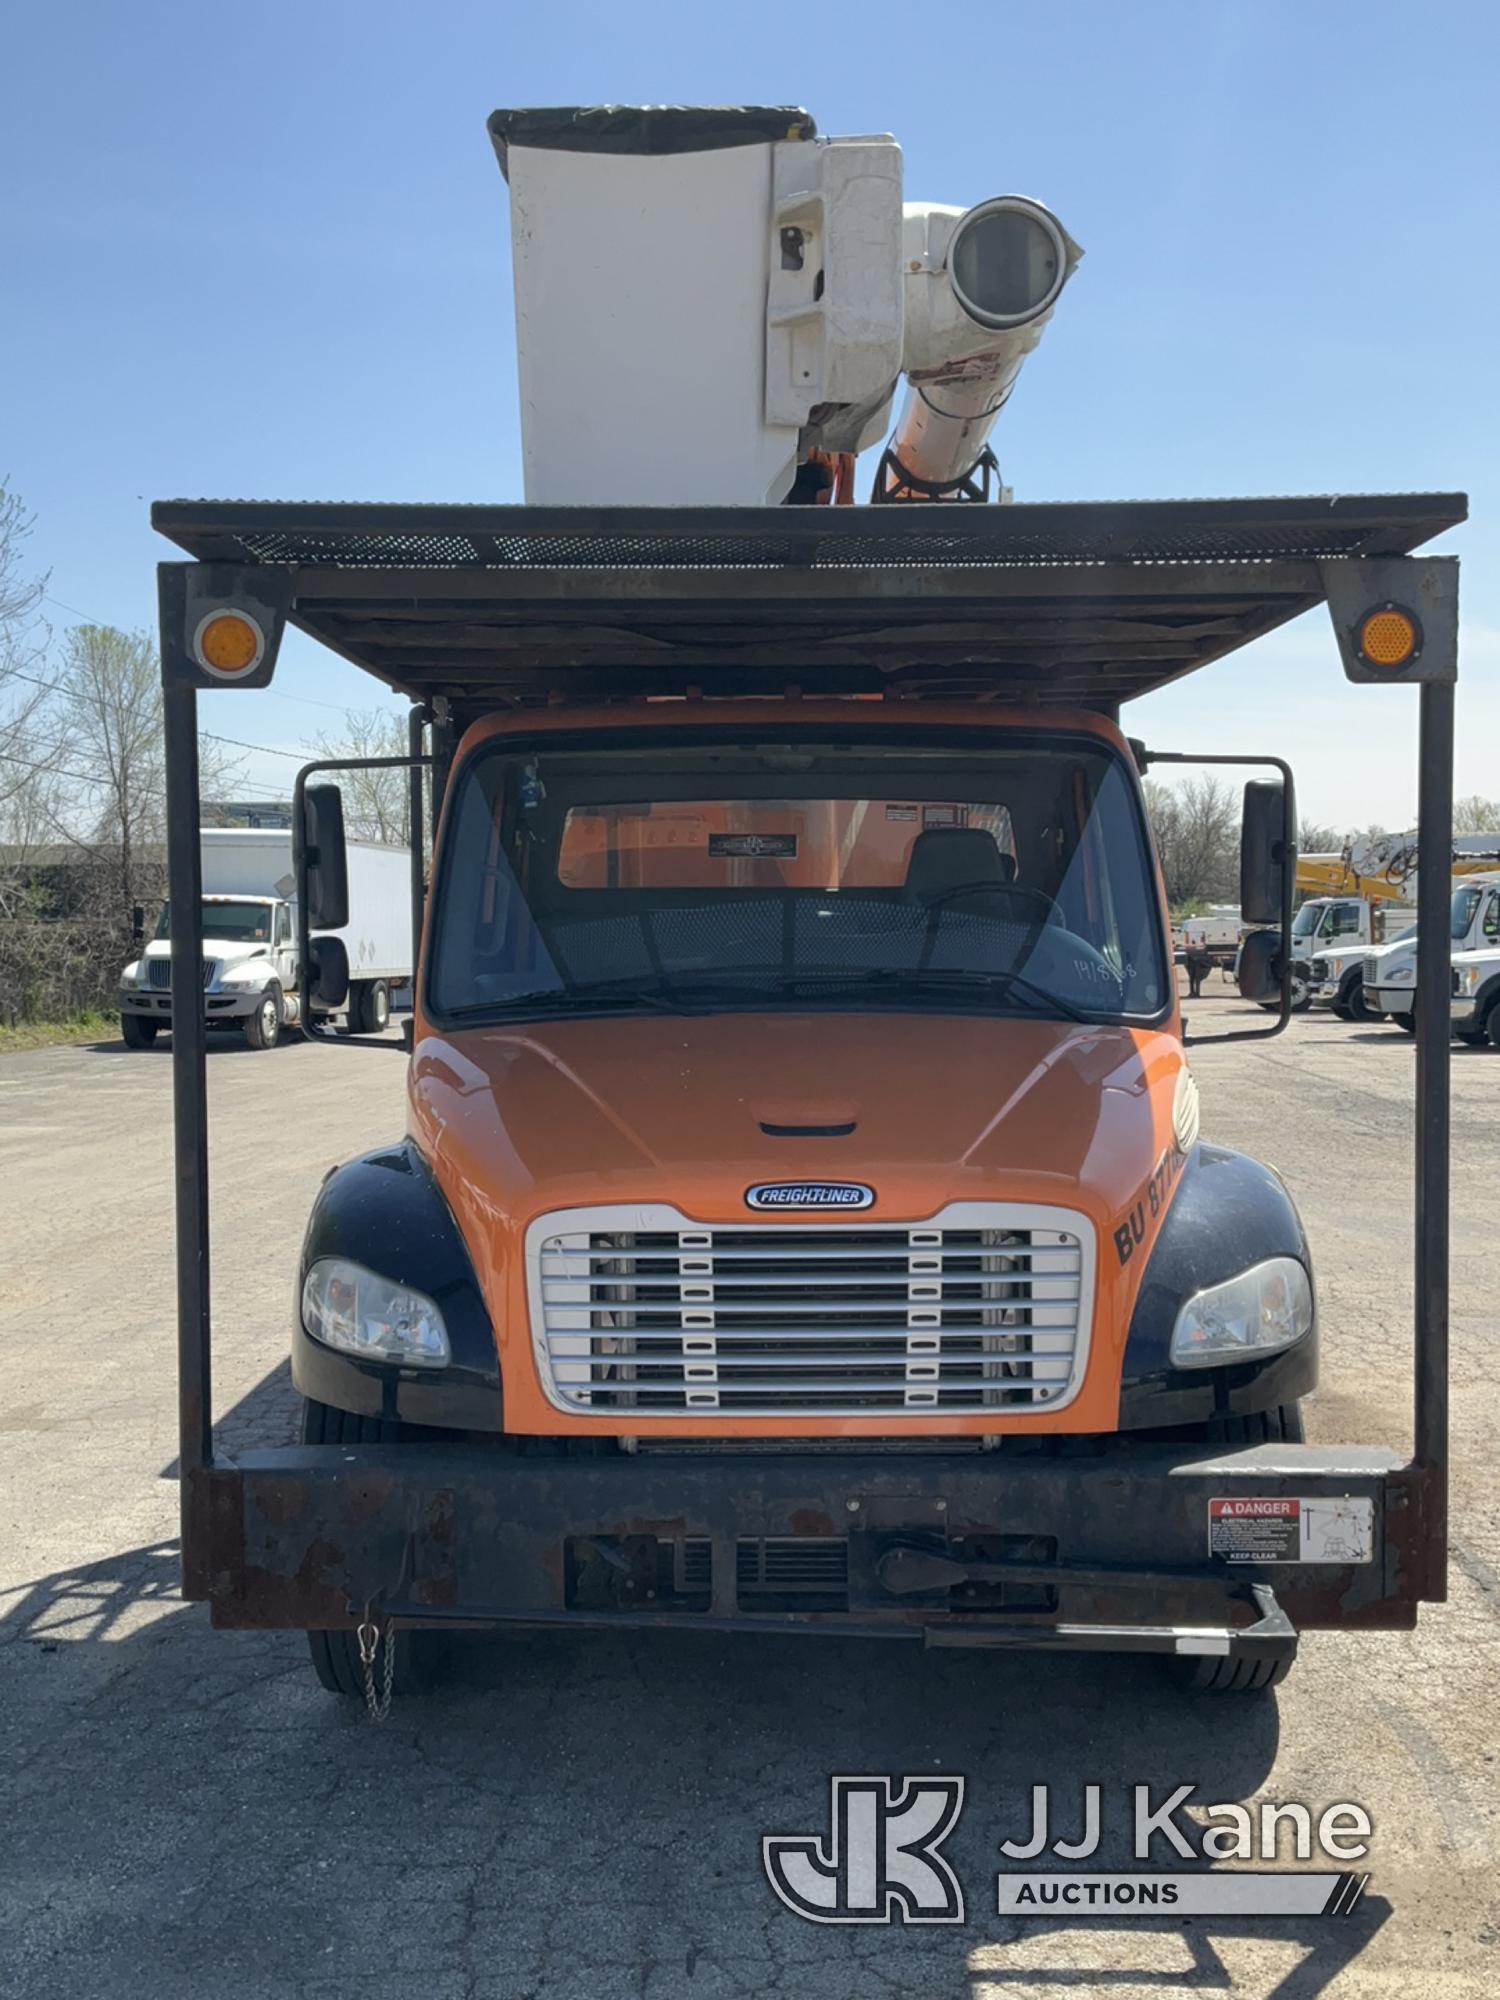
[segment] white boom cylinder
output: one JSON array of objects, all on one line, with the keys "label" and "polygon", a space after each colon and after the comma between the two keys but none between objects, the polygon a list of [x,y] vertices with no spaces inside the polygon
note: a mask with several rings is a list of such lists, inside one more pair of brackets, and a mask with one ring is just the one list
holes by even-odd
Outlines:
[{"label": "white boom cylinder", "polygon": [[1037,346],[1062,290],[1083,253],[1053,214],[1041,204],[1022,196],[1001,196],[966,211],[936,206],[907,206],[903,240],[907,272],[905,369],[910,391],[879,476],[885,498],[955,496],[984,455],[989,433],[1028,356]]}]

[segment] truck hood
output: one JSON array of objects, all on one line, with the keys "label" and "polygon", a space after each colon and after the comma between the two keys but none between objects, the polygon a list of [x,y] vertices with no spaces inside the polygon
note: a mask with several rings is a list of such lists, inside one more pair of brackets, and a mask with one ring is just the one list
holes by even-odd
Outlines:
[{"label": "truck hood", "polygon": [[1362,953],[1353,955],[1362,955],[1373,971],[1393,963],[1415,958],[1415,940],[1403,940],[1382,945],[1363,947]]},{"label": "truck hood", "polygon": [[[272,948],[269,943],[223,939],[205,936],[203,942],[203,956],[217,961],[222,965],[230,965],[269,955]],[[144,957],[148,960],[169,958],[171,953],[170,940],[154,940],[145,947]]]},{"label": "truck hood", "polygon": [[467,1203],[482,1188],[484,1203],[519,1221],[553,1208],[620,1199],[670,1200],[703,1221],[745,1219],[745,1187],[758,1180],[819,1178],[866,1181],[876,1190],[876,1212],[916,1219],[955,1198],[1023,1198],[1086,1207],[1104,1227],[1128,1207],[1172,1140],[1175,1096],[1185,1063],[1175,1034],[1023,1020],[891,1014],[616,1018],[477,1030],[418,1042],[409,1084],[412,1132],[436,1165],[452,1199]]},{"label": "truck hood", "polygon": [[1416,959],[1415,940],[1409,940],[1372,951],[1368,954],[1366,983],[1378,986],[1387,980],[1395,970],[1415,969]]},{"label": "truck hood", "polygon": [[[1196,1096],[1176,1034],[1021,1019],[830,1013],[611,1018],[421,1035],[409,1071],[409,1123],[465,1240],[499,1349],[508,1425],[522,1433],[566,1432],[580,1421],[548,1405],[532,1358],[526,1248],[528,1224],[541,1215],[596,1205],[666,1203],[694,1223],[744,1225],[752,1219],[746,1192],[759,1182],[856,1181],[874,1192],[860,1223],[916,1224],[957,1200],[1030,1202],[1071,1210],[1092,1227],[1095,1275],[1090,1366],[1076,1400],[1050,1417],[1028,1410],[1023,1428],[1113,1429],[1117,1419],[1120,1362],[1133,1304],[1196,1127]],[[905,1415],[900,1428],[935,1433],[1017,1425],[1023,1421]],[[583,1421],[590,1431],[672,1431],[675,1419],[625,1413]],[[881,1435],[890,1419],[874,1415],[838,1419],[840,1434]],[[805,1418],[757,1419],[751,1429],[795,1435]],[[745,1427],[727,1414],[695,1426],[716,1434]]]}]

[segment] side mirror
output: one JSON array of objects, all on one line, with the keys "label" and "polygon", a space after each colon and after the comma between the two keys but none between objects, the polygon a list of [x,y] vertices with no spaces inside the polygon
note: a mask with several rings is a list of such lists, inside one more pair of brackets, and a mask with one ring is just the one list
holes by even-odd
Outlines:
[{"label": "side mirror", "polygon": [[131,918],[131,941],[134,946],[139,947],[143,944],[145,937],[145,912],[143,906],[137,904],[132,907]]},{"label": "side mirror", "polygon": [[1247,1001],[1260,1004],[1279,999],[1281,992],[1280,932],[1265,930],[1256,930],[1247,933],[1242,942],[1237,963],[1237,981],[1240,994]]},{"label": "side mirror", "polygon": [[1289,871],[1296,870],[1295,824],[1289,789],[1279,782],[1254,780],[1245,785],[1242,823],[1240,904],[1243,921],[1255,925],[1272,924],[1281,926],[1284,894]]},{"label": "side mirror", "polygon": [[335,1011],[346,1004],[349,990],[349,962],[346,946],[341,938],[321,935],[310,942],[310,974],[308,982],[309,1004],[315,1002],[323,1011]]},{"label": "side mirror", "polygon": [[349,919],[346,840],[340,787],[332,784],[312,784],[305,787],[297,862],[300,892],[304,897],[308,928],[315,931],[343,929]]}]

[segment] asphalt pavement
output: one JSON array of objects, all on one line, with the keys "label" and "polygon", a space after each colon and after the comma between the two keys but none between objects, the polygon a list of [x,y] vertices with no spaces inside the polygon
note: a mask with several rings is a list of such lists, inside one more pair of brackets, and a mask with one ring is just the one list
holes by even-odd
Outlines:
[{"label": "asphalt pavement", "polygon": [[[1457,1048],[1454,1061],[1454,1556],[1450,1599],[1408,1635],[1313,1635],[1279,1694],[1251,1702],[1184,1698],[1149,1660],[947,1652],[834,1639],[547,1633],[453,1644],[442,1688],[376,1724],[317,1688],[299,1635],[219,1632],[177,1597],[169,1057],[105,1045],[0,1057],[0,1993],[153,1999],[484,2000],[484,1996],[739,1996],[864,2000],[880,1993],[1156,2000],[1171,1994],[1489,2000],[1500,1984],[1500,1767],[1495,1763],[1500,1659],[1500,1351],[1494,1306],[1500,1178],[1500,1054]],[[1405,1035],[1309,1016],[1276,1042],[1196,1050],[1205,1135],[1259,1154],[1283,1171],[1302,1207],[1319,1261],[1325,1384],[1308,1410],[1314,1441],[1410,1442],[1413,1048]],[[394,1050],[290,1044],[264,1055],[226,1041],[210,1055],[217,1409],[224,1448],[288,1438],[296,1416],[284,1361],[300,1230],[324,1170],[401,1130],[404,1065]],[[1103,1867],[1128,1857],[1133,1786],[1199,1785],[1198,1802],[1358,1802],[1374,1820],[1367,1893],[1349,1919],[1000,1918],[994,1911],[999,1841],[1024,1835],[1037,1782],[1072,1819],[1088,1781],[1104,1786]],[[962,1774],[965,1814],[947,1849],[967,1893],[966,1923],[922,1928],[813,1926],[781,1907],[762,1874],[761,1835],[823,1831],[834,1773]],[[1217,981],[1189,1011],[1200,1030],[1244,1024],[1247,1012]]]}]

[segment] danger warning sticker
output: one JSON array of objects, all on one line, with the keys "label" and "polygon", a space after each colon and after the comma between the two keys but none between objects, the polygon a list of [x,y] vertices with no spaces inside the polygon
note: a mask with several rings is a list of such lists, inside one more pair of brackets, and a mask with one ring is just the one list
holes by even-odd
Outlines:
[{"label": "danger warning sticker", "polygon": [[1209,1555],[1224,1561],[1246,1563],[1361,1564],[1374,1560],[1374,1502],[1367,1498],[1316,1499],[1289,1497],[1242,1497],[1209,1500]]}]

